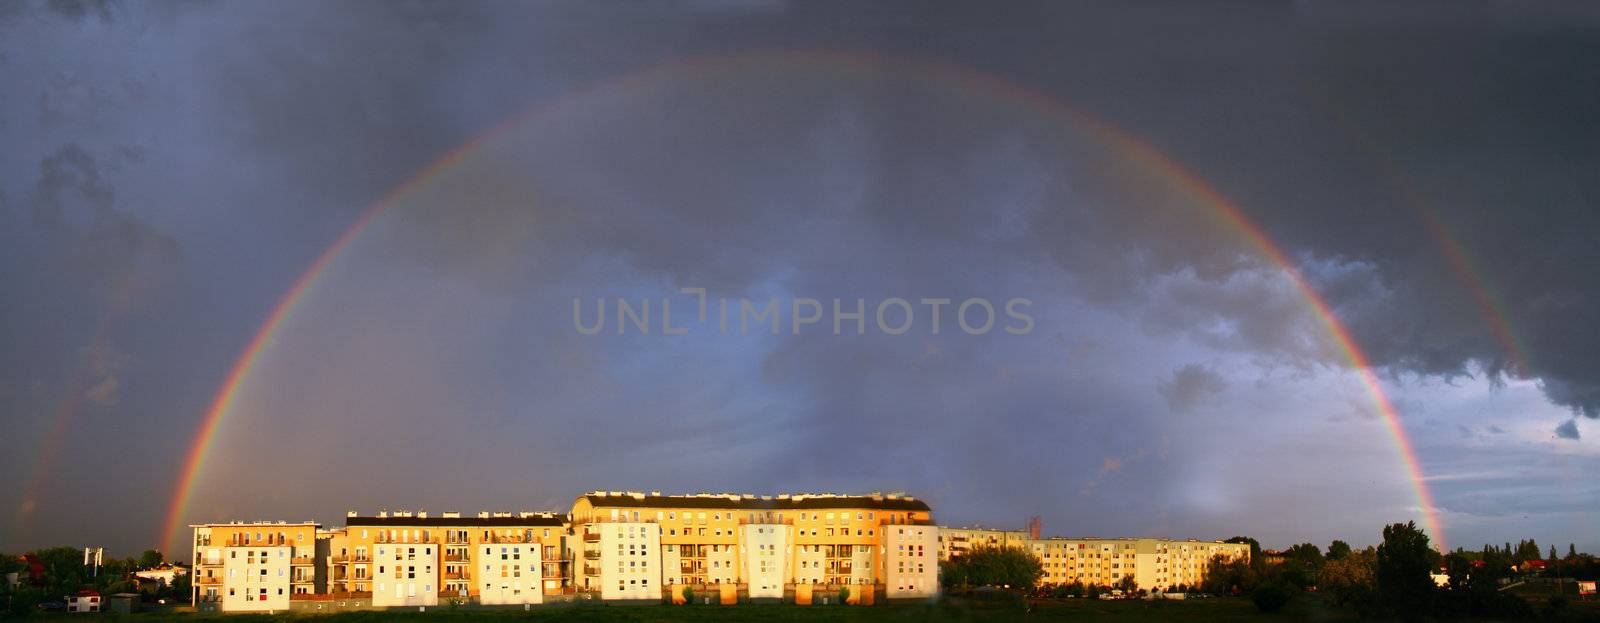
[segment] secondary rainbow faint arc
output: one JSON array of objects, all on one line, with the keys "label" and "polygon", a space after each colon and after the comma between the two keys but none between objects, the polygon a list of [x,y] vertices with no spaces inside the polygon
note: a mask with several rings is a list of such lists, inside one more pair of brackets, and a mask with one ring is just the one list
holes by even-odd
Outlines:
[{"label": "secondary rainbow faint arc", "polygon": [[232,406],[242,384],[285,321],[336,258],[372,222],[405,195],[460,162],[487,141],[535,117],[565,109],[597,94],[650,85],[662,78],[691,75],[711,76],[734,70],[780,71],[787,69],[839,71],[898,70],[897,77],[925,82],[938,87],[962,87],[1072,124],[1196,196],[1244,235],[1270,262],[1286,273],[1357,373],[1383,419],[1409,475],[1427,528],[1442,550],[1444,535],[1414,449],[1394,409],[1364,354],[1327,303],[1264,230],[1212,186],[1180,166],[1163,152],[1117,127],[1034,88],[948,62],[873,53],[829,51],[782,51],[686,58],[659,64],[565,94],[494,127],[428,166],[362,213],[353,224],[314,261],[272,310],[235,363],[205,415],[185,460],[167,513],[164,542],[170,551],[176,551],[184,510],[219,425]]},{"label": "secondary rainbow faint arc", "polygon": [[1533,375],[1533,364],[1527,347],[1514,328],[1501,296],[1497,296],[1460,239],[1437,213],[1386,150],[1380,148],[1367,130],[1340,107],[1330,102],[1325,108],[1336,123],[1350,134],[1358,145],[1372,158],[1378,170],[1401,196],[1402,203],[1421,219],[1425,229],[1442,252],[1457,280],[1468,292],[1501,348],[1511,360],[1512,377],[1528,378]]}]

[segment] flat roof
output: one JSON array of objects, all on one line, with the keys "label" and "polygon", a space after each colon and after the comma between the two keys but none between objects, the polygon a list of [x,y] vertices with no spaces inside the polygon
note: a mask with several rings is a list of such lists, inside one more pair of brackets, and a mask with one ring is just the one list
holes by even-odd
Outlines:
[{"label": "flat roof", "polygon": [[730,509],[735,510],[802,510],[806,509],[855,508],[906,511],[932,511],[927,503],[911,497],[866,495],[854,496],[827,494],[802,494],[771,496],[760,496],[737,494],[672,495],[624,493],[617,494],[594,492],[579,497],[597,507]]},{"label": "flat roof", "polygon": [[346,527],[411,527],[416,526],[439,527],[563,527],[567,519],[564,514],[538,514],[529,516],[445,517],[389,516],[385,517],[367,516],[348,516],[345,521]]}]

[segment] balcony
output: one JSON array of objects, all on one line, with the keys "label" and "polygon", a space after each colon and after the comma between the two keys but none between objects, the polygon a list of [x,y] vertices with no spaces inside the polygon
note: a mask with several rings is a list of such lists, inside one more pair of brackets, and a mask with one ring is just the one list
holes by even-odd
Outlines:
[{"label": "balcony", "polygon": [[203,576],[199,578],[199,583],[202,585],[219,585],[223,583],[223,578],[219,576]]},{"label": "balcony", "polygon": [[349,556],[343,555],[334,555],[329,558],[331,564],[343,564],[349,561]]},{"label": "balcony", "polygon": [[597,533],[584,533],[583,538],[584,542],[599,542],[601,539],[601,534]]},{"label": "balcony", "polygon": [[446,562],[466,562],[468,557],[464,554],[447,554],[442,558]]},{"label": "balcony", "polygon": [[296,566],[309,566],[314,564],[314,558],[309,556],[291,557],[291,565]]},{"label": "balcony", "polygon": [[583,568],[583,574],[587,576],[596,576],[600,575],[599,567],[595,566],[585,565]]},{"label": "balcony", "polygon": [[471,576],[470,572],[460,571],[458,572],[447,572],[443,574],[446,580],[470,580]]},{"label": "balcony", "polygon": [[597,560],[601,558],[601,553],[596,550],[586,550],[583,555],[585,559],[590,560]]}]

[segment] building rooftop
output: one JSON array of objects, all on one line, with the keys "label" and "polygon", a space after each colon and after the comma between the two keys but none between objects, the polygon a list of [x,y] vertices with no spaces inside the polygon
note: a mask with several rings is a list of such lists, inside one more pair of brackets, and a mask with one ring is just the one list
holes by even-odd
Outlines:
[{"label": "building rooftop", "polygon": [[351,510],[345,518],[346,527],[396,526],[460,527],[560,527],[565,525],[567,518],[565,514],[550,512],[495,512],[483,511],[472,517],[463,517],[458,512],[446,512],[438,516],[431,516],[425,511],[413,513],[408,511],[382,512],[375,516],[362,516]]},{"label": "building rooftop", "polygon": [[314,521],[307,521],[289,522],[281,520],[275,521],[236,521],[189,524],[191,528],[223,527],[258,526],[266,527],[279,526],[310,526],[314,527],[320,525]]},{"label": "building rooftop", "polygon": [[826,508],[858,508],[912,511],[931,511],[927,502],[899,493],[855,495],[842,495],[830,493],[810,493],[770,495],[760,495],[733,493],[701,493],[685,495],[664,495],[655,491],[648,493],[625,491],[593,491],[578,498],[598,507],[642,507],[771,510]]}]

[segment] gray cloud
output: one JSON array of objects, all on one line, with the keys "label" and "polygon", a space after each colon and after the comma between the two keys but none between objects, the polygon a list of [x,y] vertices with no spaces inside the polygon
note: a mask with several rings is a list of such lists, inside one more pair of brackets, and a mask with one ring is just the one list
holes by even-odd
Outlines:
[{"label": "gray cloud", "polygon": [[1227,387],[1227,383],[1222,376],[1203,365],[1192,363],[1177,368],[1170,378],[1159,379],[1157,383],[1157,391],[1173,411],[1180,412],[1188,411],[1200,404],[1207,396],[1223,392]]},{"label": "gray cloud", "polygon": [[[424,456],[476,456],[494,469],[542,475],[537,481],[440,487],[441,504],[561,500],[581,487],[917,489],[935,497],[949,518],[998,521],[1042,512],[1076,532],[1195,527],[1168,520],[1203,507],[1208,529],[1247,519],[1235,498],[1203,497],[1174,478],[1205,458],[1157,451],[1174,412],[1216,427],[1200,404],[1341,372],[1348,364],[1300,295],[1204,198],[1075,125],[976,86],[891,65],[815,63],[613,79],[667,60],[758,51],[837,49],[940,58],[1021,83],[1120,126],[1208,180],[1264,226],[1392,380],[1506,375],[1513,367],[1474,290],[1430,236],[1423,208],[1449,227],[1527,352],[1526,371],[1554,403],[1596,416],[1597,260],[1595,87],[1584,64],[1594,54],[1594,15],[1468,10],[1440,24],[1395,8],[1379,22],[1332,8],[1240,10],[1226,17],[1190,8],[960,7],[855,5],[664,6],[338,3],[0,5],[0,72],[21,97],[3,100],[9,147],[0,157],[0,286],[6,294],[0,399],[19,430],[44,430],[61,396],[80,391],[108,416],[77,432],[139,435],[156,454],[176,455],[234,356],[293,280],[370,205],[456,146],[529,109],[545,110],[417,186],[351,246],[283,329],[220,442],[236,462],[216,462],[201,495],[212,516],[329,512],[329,504],[383,504],[450,477],[420,460],[392,483],[323,480],[360,471],[342,451],[355,439]],[[1028,296],[1037,300],[1038,332],[1025,338],[903,337],[578,338],[570,333],[571,297],[672,296],[683,285],[730,297]],[[120,304],[114,365],[74,382],[99,320]],[[277,439],[309,459],[273,474],[328,484],[314,493],[241,487],[282,455]],[[70,501],[44,499],[38,517],[49,538],[72,534]],[[1364,394],[1329,392],[1300,400],[1370,414]],[[129,499],[162,499],[176,465],[160,465],[147,480]],[[1442,485],[1443,505],[1515,503]],[[1296,410],[1228,402],[1259,422]],[[1450,444],[1487,443],[1477,424],[1449,432]],[[1358,432],[1371,418],[1343,417],[1338,424]],[[133,434],[110,416],[162,432]],[[1387,489],[1370,515],[1397,507]],[[1340,530],[1323,507],[1317,530]]]},{"label": "gray cloud", "polygon": [[1556,436],[1561,439],[1580,440],[1580,432],[1575,419],[1570,419],[1557,426],[1554,431]]}]

